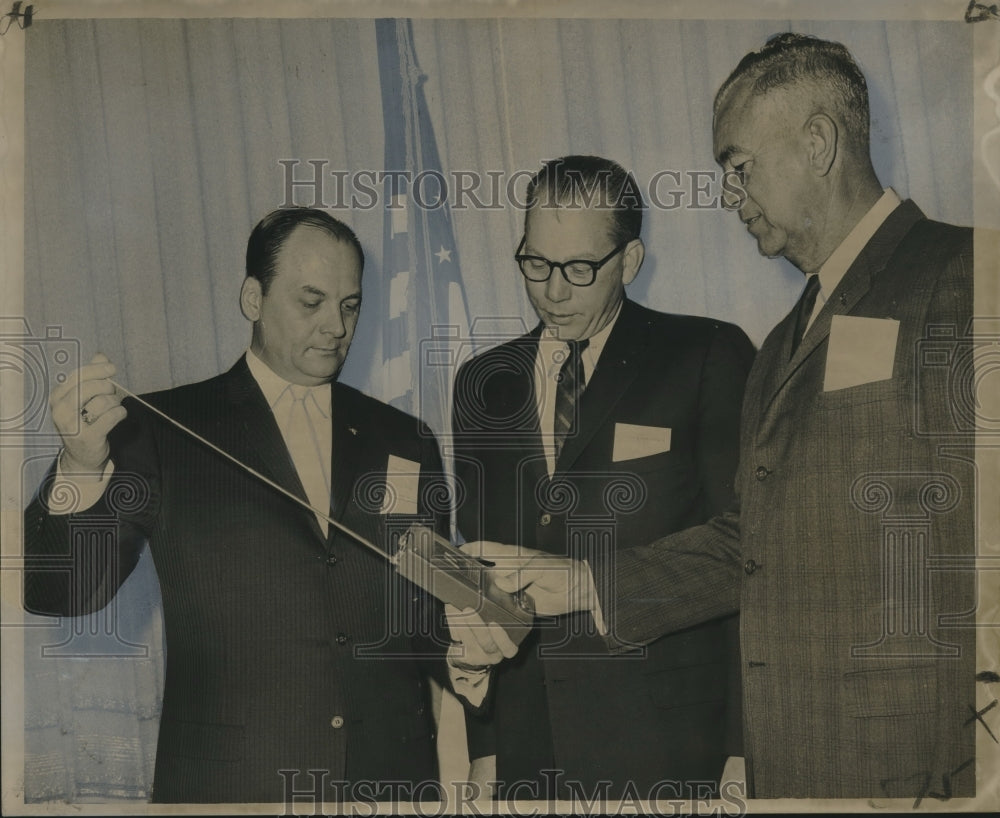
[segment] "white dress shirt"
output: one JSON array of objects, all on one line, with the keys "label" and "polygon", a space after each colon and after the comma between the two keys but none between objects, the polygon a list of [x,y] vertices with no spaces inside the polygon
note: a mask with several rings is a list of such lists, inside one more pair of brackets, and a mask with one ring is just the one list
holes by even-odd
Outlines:
[{"label": "white dress shirt", "polygon": [[901,202],[899,197],[892,188],[886,188],[879,199],[854,227],[823,264],[817,274],[821,283],[813,310],[806,328],[806,333],[818,314],[864,247]]}]

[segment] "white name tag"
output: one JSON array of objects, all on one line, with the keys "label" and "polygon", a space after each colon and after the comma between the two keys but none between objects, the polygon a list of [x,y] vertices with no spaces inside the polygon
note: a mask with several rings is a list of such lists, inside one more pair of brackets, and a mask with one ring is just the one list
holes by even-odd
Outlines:
[{"label": "white name tag", "polygon": [[418,510],[418,504],[420,469],[420,463],[393,455],[389,455],[386,470],[386,491],[380,514],[416,514]]},{"label": "white name tag", "polygon": [[836,315],[832,319],[825,372],[824,391],[832,391],[892,378],[899,326],[899,320]]},{"label": "white name tag", "polygon": [[618,462],[645,457],[669,451],[671,446],[671,428],[620,423],[616,423],[613,450],[613,462]]}]

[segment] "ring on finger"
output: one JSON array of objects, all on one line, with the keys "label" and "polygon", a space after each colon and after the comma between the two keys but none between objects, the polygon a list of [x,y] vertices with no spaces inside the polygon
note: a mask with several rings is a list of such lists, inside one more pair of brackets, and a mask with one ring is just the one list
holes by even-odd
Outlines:
[{"label": "ring on finger", "polygon": [[86,407],[85,407],[80,410],[80,414],[85,424],[90,425],[96,421],[96,417],[95,417],[89,413]]},{"label": "ring on finger", "polygon": [[483,674],[490,670],[492,666],[490,665],[477,665],[469,664],[453,658],[451,661],[452,666],[459,671],[476,674]]}]

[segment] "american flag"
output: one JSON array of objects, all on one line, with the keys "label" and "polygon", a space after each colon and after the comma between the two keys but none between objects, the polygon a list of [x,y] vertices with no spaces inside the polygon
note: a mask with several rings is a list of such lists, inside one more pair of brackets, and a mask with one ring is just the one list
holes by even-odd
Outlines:
[{"label": "american flag", "polygon": [[410,19],[376,19],[376,28],[385,133],[384,229],[382,303],[385,320],[383,332],[383,397],[392,404],[420,417],[438,433],[449,429],[450,393],[454,367],[450,364],[458,343],[468,335],[468,311],[461,277],[445,181],[422,85],[426,78],[417,64]]}]

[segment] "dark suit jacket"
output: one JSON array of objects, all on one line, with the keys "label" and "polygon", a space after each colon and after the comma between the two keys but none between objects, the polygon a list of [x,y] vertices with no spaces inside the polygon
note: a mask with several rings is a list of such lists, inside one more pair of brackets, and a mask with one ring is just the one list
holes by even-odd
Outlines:
[{"label": "dark suit jacket", "polygon": [[[699,523],[730,504],[738,444],[738,418],[745,379],[754,354],[752,345],[738,327],[707,319],[658,313],[626,300],[580,401],[578,433],[567,439],[550,482],[539,434],[533,374],[541,329],[481,354],[461,367],[456,380],[454,422],[459,528],[465,538],[521,543],[557,554],[584,554],[592,561],[614,564],[617,550]],[[725,759],[723,740],[728,656],[736,656],[734,620],[705,625],[663,640],[631,657],[610,657],[588,614],[541,623],[514,660],[502,664],[494,680],[493,718],[499,779],[508,782],[541,780],[540,770],[555,767],[591,791],[601,779],[613,781],[617,793],[628,779],[644,788],[665,779],[717,781]],[[618,423],[671,429],[670,451],[613,462]],[[481,727],[470,722],[472,755],[489,754],[491,747],[478,745]]]},{"label": "dark suit jacket", "polygon": [[[761,348],[748,381],[743,410],[737,508],[705,525],[619,555],[611,593],[602,592],[603,603],[616,606],[616,635],[637,642],[739,609],[741,625],[745,745],[752,791],[758,797],[947,797],[973,794],[975,724],[968,709],[975,704],[974,588],[973,443],[966,389],[971,389],[971,345],[962,342],[972,311],[972,231],[929,221],[909,200],[896,209],[861,252],[790,359],[795,311],[774,329]],[[892,378],[825,392],[823,385],[833,315],[893,318],[900,322]]]},{"label": "dark suit jacket", "polygon": [[[152,799],[162,802],[282,802],[286,796],[281,770],[302,771],[288,789],[319,791],[331,802],[344,793],[330,782],[373,779],[421,782],[437,778],[433,728],[424,680],[410,640],[415,588],[397,579],[388,563],[335,530],[323,537],[315,516],[130,400],[127,417],[110,437],[115,472],[101,502],[81,515],[48,515],[45,484],[25,513],[26,608],[38,613],[78,615],[104,607],[134,567],[143,544],[148,540],[161,586],[168,657]],[[416,517],[379,514],[389,453],[421,464],[420,518],[446,531],[447,507],[432,507],[442,468],[434,436],[413,418],[337,382],[332,387],[332,513],[339,521],[385,548],[393,549],[393,533]],[[301,497],[304,493],[274,418],[243,358],[227,374],[145,397],[150,403]],[[322,770],[313,782],[306,770]]]}]

